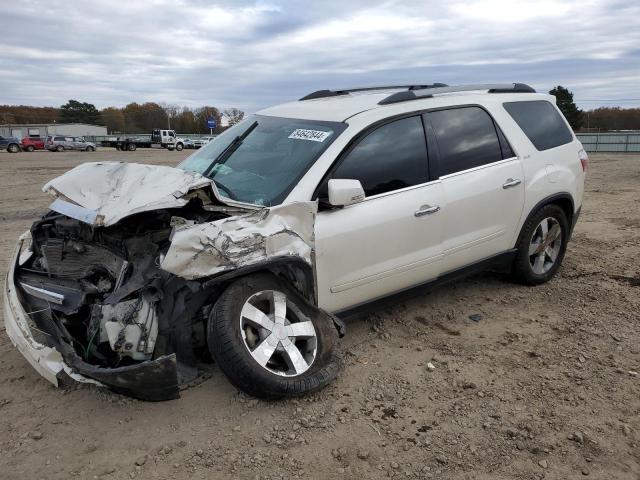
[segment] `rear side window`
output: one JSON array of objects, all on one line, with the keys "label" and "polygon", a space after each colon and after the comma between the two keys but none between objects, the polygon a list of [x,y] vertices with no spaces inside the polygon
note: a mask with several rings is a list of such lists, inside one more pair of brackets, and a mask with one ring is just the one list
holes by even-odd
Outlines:
[{"label": "rear side window", "polygon": [[427,182],[427,152],[426,143],[422,121],[419,116],[397,120],[379,127],[361,140],[347,155],[335,171],[331,178],[360,180],[367,197]]},{"label": "rear side window", "polygon": [[504,107],[534,145],[537,150],[541,151],[546,150],[569,143],[573,140],[572,134],[558,111],[550,102],[543,100],[537,101],[508,102],[503,104]]},{"label": "rear side window", "polygon": [[503,156],[501,147],[493,120],[486,111],[479,107],[465,107],[429,112],[428,116],[435,135],[439,153],[439,175],[443,176],[502,160]]},{"label": "rear side window", "polygon": [[58,141],[64,141],[65,139],[65,137],[55,137],[55,139],[53,140]]}]

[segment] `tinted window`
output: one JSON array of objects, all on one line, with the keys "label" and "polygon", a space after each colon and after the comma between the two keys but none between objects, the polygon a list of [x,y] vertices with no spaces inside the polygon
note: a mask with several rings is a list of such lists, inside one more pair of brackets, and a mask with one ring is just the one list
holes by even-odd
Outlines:
[{"label": "tinted window", "polygon": [[55,139],[53,140],[58,141],[64,141],[65,139],[65,137],[55,137]]},{"label": "tinted window", "polygon": [[504,107],[513,118],[536,148],[537,150],[541,151],[545,150],[569,143],[573,140],[572,134],[560,114],[552,104],[547,101],[541,100],[539,101],[529,101],[504,103]]},{"label": "tinted window", "polygon": [[439,175],[441,176],[465,170],[501,160],[502,153],[495,126],[491,117],[482,109],[478,107],[463,107],[465,108],[450,109],[432,112],[428,114],[433,127],[440,155],[439,162]]},{"label": "tinted window", "polygon": [[420,117],[409,117],[381,126],[361,140],[348,154],[333,174],[331,178],[352,179],[360,180],[365,191],[366,197],[427,182],[427,155],[426,144],[422,122]]}]

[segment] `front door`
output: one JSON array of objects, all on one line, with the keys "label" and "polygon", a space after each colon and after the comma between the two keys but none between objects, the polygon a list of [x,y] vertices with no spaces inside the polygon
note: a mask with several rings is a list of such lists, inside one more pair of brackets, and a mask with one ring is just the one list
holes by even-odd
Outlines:
[{"label": "front door", "polygon": [[339,162],[329,177],[360,180],[365,190],[365,199],[358,204],[319,212],[315,225],[316,251],[316,268],[319,306],[329,311],[338,312],[438,277],[442,255],[442,213],[439,208],[442,201],[441,182],[429,180],[425,137],[421,116],[414,116],[390,122],[372,131],[359,141]]},{"label": "front door", "polygon": [[74,148],[77,150],[85,150],[86,148],[86,142],[81,138],[76,138],[78,137],[74,138]]}]

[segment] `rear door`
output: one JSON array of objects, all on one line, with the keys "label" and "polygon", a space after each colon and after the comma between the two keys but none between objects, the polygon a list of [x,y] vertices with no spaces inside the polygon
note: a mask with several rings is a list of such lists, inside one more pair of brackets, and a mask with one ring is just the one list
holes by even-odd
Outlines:
[{"label": "rear door", "polygon": [[520,159],[516,157],[503,134],[488,112],[479,106],[465,106],[432,111],[425,114],[430,142],[430,151],[432,170],[441,179],[444,199],[443,242],[443,272],[451,271],[513,248],[513,240],[524,204],[524,175]]},{"label": "rear door", "polygon": [[321,307],[333,312],[341,311],[437,277],[440,270],[442,230],[442,216],[438,209],[442,199],[440,183],[429,178],[425,136],[421,117],[419,115],[392,121],[377,128],[358,141],[339,161],[330,178],[359,179],[365,190],[365,198],[362,202],[339,209],[319,211],[315,225],[318,302]]}]

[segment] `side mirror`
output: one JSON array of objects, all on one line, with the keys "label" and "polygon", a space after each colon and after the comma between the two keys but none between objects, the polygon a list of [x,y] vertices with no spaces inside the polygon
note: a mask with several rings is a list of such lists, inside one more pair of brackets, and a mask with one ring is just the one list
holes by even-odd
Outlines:
[{"label": "side mirror", "polygon": [[329,203],[333,206],[346,206],[360,202],[365,199],[365,193],[360,181],[359,180],[345,179],[330,179],[328,182],[328,189]]}]

